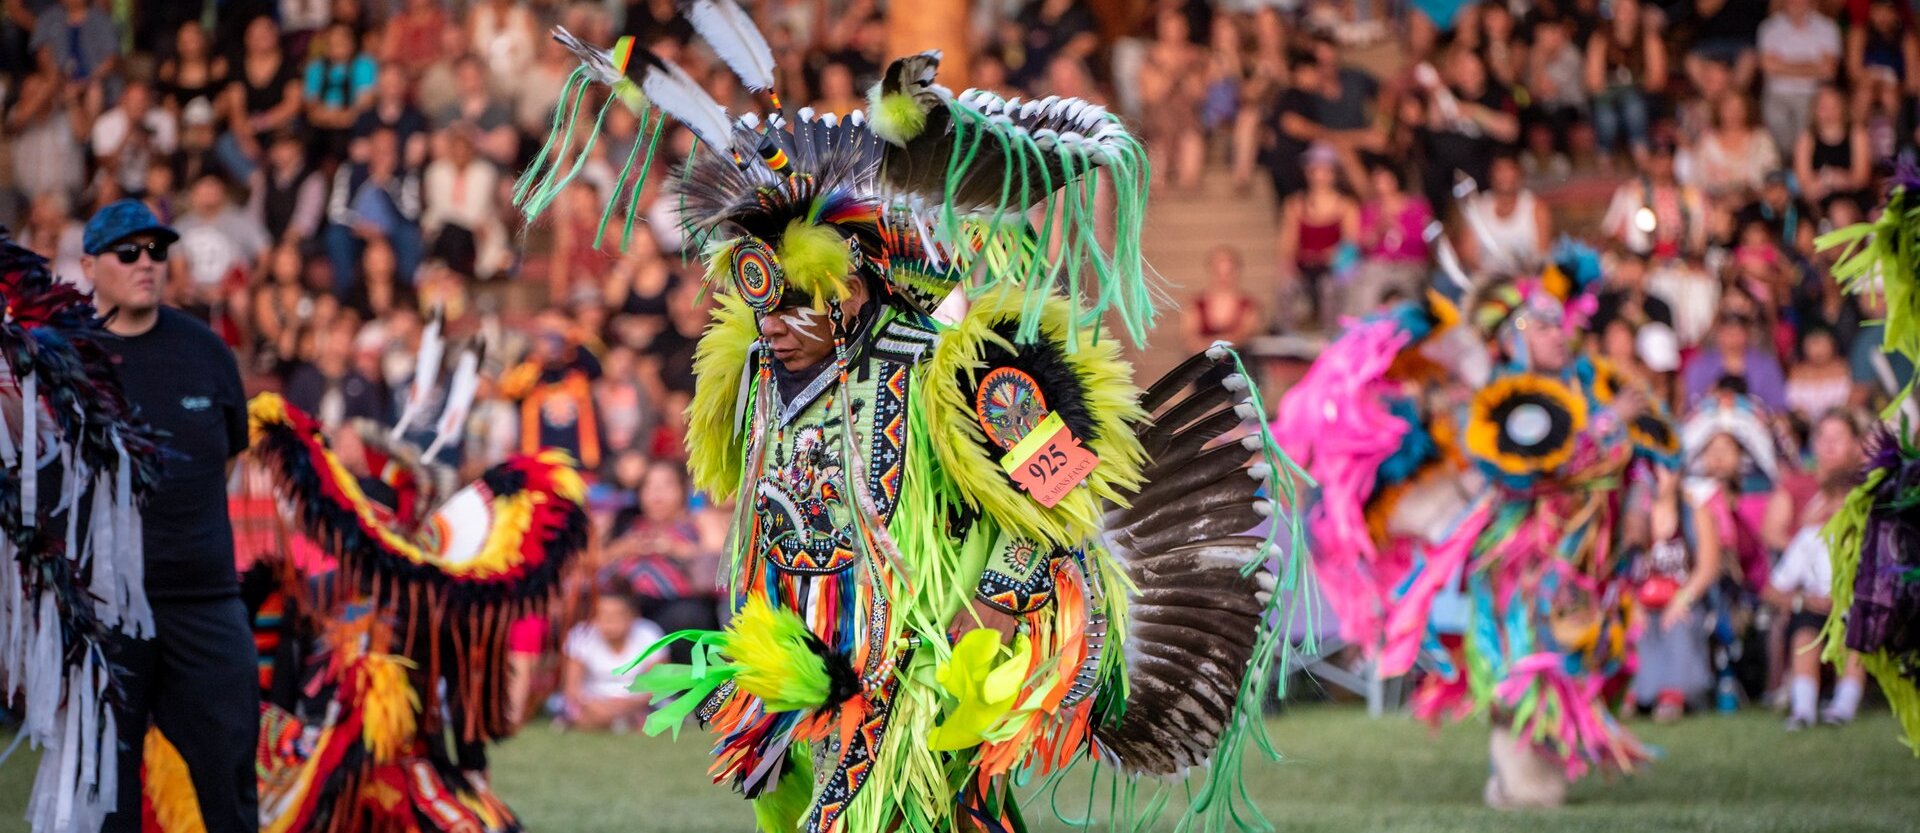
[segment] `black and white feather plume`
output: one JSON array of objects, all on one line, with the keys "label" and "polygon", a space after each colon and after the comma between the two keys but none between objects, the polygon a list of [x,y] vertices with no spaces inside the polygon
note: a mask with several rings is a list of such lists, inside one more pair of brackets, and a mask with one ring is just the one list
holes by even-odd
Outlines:
[{"label": "black and white feather plume", "polygon": [[773,53],[767,41],[748,15],[734,0],[682,0],[680,10],[696,31],[739,78],[747,89],[758,92],[772,90],[775,84],[775,65]]},{"label": "black and white feather plume", "polygon": [[1259,414],[1248,401],[1248,380],[1238,372],[1230,350],[1217,346],[1186,361],[1143,393],[1140,404],[1152,417],[1138,432],[1150,460],[1142,472],[1145,483],[1128,508],[1109,506],[1106,545],[1125,566],[1135,590],[1128,605],[1129,630],[1124,641],[1128,695],[1121,717],[1095,728],[1098,747],[1109,761],[1131,773],[1173,776],[1207,764],[1234,723],[1250,666],[1256,668],[1276,577],[1267,563],[1267,539],[1251,532],[1274,513],[1274,505],[1259,493],[1273,472],[1259,453],[1260,434],[1245,429]]}]

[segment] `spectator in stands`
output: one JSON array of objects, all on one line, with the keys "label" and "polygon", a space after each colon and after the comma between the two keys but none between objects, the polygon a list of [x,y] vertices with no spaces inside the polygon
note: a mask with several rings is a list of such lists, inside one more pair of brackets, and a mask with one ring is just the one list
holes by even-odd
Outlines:
[{"label": "spectator in stands", "polygon": [[1025,87],[1041,79],[1051,61],[1062,57],[1083,60],[1091,56],[1099,45],[1094,17],[1085,4],[1068,0],[1025,0],[1015,17],[1015,28],[1021,35],[1019,52],[1025,59],[1012,67],[1011,77],[1015,85]]},{"label": "spectator in stands", "polygon": [[548,309],[536,318],[532,345],[524,362],[504,375],[499,384],[503,396],[517,403],[520,410],[520,453],[531,454],[548,447],[566,450],[589,471],[600,466],[604,441],[590,385],[602,374],[597,358],[582,345],[583,341],[563,311]]},{"label": "spectator in stands", "polygon": [[1246,71],[1240,94],[1240,105],[1233,128],[1231,171],[1236,186],[1244,187],[1251,182],[1255,168],[1273,140],[1271,134],[1278,124],[1275,109],[1286,89],[1289,75],[1285,22],[1273,7],[1263,6],[1252,13],[1253,47],[1244,66]]},{"label": "spectator in stands", "polygon": [[345,24],[336,22],[322,32],[322,53],[308,62],[304,75],[306,115],[317,155],[335,160],[344,160],[352,129],[366,108],[377,77],[377,67],[372,57],[361,51],[351,28]]},{"label": "spectator in stands", "polygon": [[1360,212],[1359,244],[1361,261],[1349,286],[1344,313],[1356,316],[1372,310],[1390,298],[1409,299],[1419,297],[1425,289],[1431,264],[1431,251],[1424,233],[1435,218],[1424,197],[1407,192],[1404,171],[1390,160],[1374,157],[1367,160],[1369,195]]},{"label": "spectator in stands", "polygon": [[1644,165],[1648,154],[1651,106],[1648,97],[1664,89],[1668,73],[1666,44],[1662,41],[1657,15],[1642,15],[1639,0],[1613,0],[1610,21],[1595,32],[1588,41],[1586,57],[1586,83],[1593,96],[1592,111],[1598,151],[1602,154],[1603,166],[1612,166],[1611,154],[1624,144],[1637,165]]},{"label": "spectator in stands", "polygon": [[[213,105],[203,99],[195,99],[184,106],[181,118],[179,144],[166,165],[157,168],[165,173],[165,181],[157,186],[151,179],[147,188],[151,199],[171,205],[176,185],[183,183],[190,184],[207,174],[226,175],[227,169],[221,161],[220,138],[217,132],[215,111]],[[171,212],[155,212],[161,216],[171,216]]]},{"label": "spectator in stands", "polygon": [[29,207],[26,220],[14,235],[16,243],[47,258],[55,277],[90,290],[91,286],[81,268],[81,259],[85,253],[83,246],[84,226],[72,216],[71,203],[62,191],[47,191],[35,196]]},{"label": "spectator in stands", "polygon": [[402,8],[388,20],[380,49],[382,64],[396,67],[406,75],[417,76],[440,57],[442,44],[441,31],[454,27],[441,3],[437,0],[404,0]]},{"label": "spectator in stands", "polygon": [[637,228],[624,252],[609,273],[604,285],[604,304],[616,314],[614,340],[638,350],[646,350],[658,336],[671,326],[669,319],[670,306],[680,282],[648,228]]},{"label": "spectator in stands", "polygon": [[314,417],[328,431],[339,429],[353,419],[385,420],[386,414],[386,397],[378,384],[350,365],[357,325],[351,318],[336,322],[318,336],[316,353],[312,361],[300,364],[288,377],[284,394],[289,403]]},{"label": "spectator in stands", "polygon": [[1817,711],[1821,670],[1820,634],[1831,610],[1832,565],[1823,526],[1840,507],[1858,478],[1857,470],[1863,455],[1860,432],[1847,412],[1841,411],[1821,419],[1815,430],[1816,457],[1821,456],[1820,445],[1833,446],[1853,464],[1819,483],[1819,491],[1808,503],[1803,522],[1785,549],[1762,598],[1788,617],[1789,660],[1789,715],[1786,725],[1789,732],[1810,727],[1816,719],[1831,724],[1844,724],[1853,720],[1864,689],[1864,674],[1858,654],[1850,654],[1826,710]]},{"label": "spectator in stands", "polygon": [[475,154],[472,129],[460,122],[448,129],[444,154],[427,167],[425,178],[425,209],[420,221],[432,255],[443,260],[459,274],[487,278],[505,270],[512,255],[506,231],[494,206],[494,195],[500,179],[493,164]]},{"label": "spectator in stands", "polygon": [[1638,642],[1640,661],[1631,685],[1634,708],[1650,709],[1656,722],[1669,723],[1678,720],[1689,705],[1704,705],[1714,682],[1709,656],[1707,594],[1722,578],[1720,543],[1715,524],[1706,521],[1703,510],[1682,491],[1680,474],[1662,469],[1655,474],[1655,488],[1645,512],[1628,512],[1625,522],[1629,541],[1644,547],[1644,576],[1635,588],[1636,601],[1650,614]]},{"label": "spectator in stands", "polygon": [[343,308],[356,313],[363,322],[387,319],[399,310],[418,310],[416,297],[410,281],[396,274],[397,265],[395,252],[384,239],[376,237],[369,240],[364,247],[359,272],[360,278],[342,300]]},{"label": "spectator in stands", "polygon": [[843,63],[831,62],[822,68],[819,75],[819,94],[815,100],[815,109],[821,112],[844,114],[864,107],[864,99],[855,88],[855,81],[851,69]]},{"label": "spectator in stands", "polygon": [[[628,526],[611,530],[605,549],[607,562],[599,583],[635,594],[647,616],[671,632],[691,628],[711,629],[718,626],[720,556],[703,538],[690,510],[685,470],[676,463],[656,460],[648,466],[637,494],[638,511]],[[685,651],[676,645],[674,662],[686,662]]]},{"label": "spectator in stands", "polygon": [[1554,233],[1550,211],[1544,201],[1523,186],[1523,175],[1517,156],[1508,150],[1493,156],[1486,190],[1468,197],[1461,206],[1462,230],[1455,242],[1462,263],[1477,274],[1523,275],[1541,264],[1549,251]]},{"label": "spectator in stands", "polygon": [[1782,412],[1787,408],[1782,370],[1772,351],[1759,336],[1761,321],[1758,305],[1746,290],[1735,286],[1723,294],[1720,309],[1712,333],[1712,341],[1694,354],[1683,370],[1683,390],[1686,402],[1690,404],[1709,394],[1723,378],[1731,377],[1742,381],[1749,395],[1757,402],[1771,411]]},{"label": "spectator in stands", "polygon": [[1734,195],[1744,190],[1758,190],[1767,173],[1780,168],[1781,158],[1774,140],[1768,133],[1757,128],[1748,100],[1737,91],[1722,97],[1714,106],[1713,128],[1697,140],[1683,155],[1681,180],[1702,189],[1710,197]]},{"label": "spectator in stands", "polygon": [[565,659],[561,683],[563,706],[555,725],[590,732],[610,731],[621,735],[638,727],[646,716],[651,696],[628,691],[634,677],[666,658],[656,655],[631,668],[632,660],[665,635],[660,626],[640,616],[639,602],[625,591],[603,588],[595,597],[588,620],[577,625],[567,634],[562,650]]},{"label": "spectator in stands", "polygon": [[512,0],[485,0],[469,8],[467,19],[472,54],[477,57],[475,66],[483,71],[490,70],[490,78],[483,76],[479,83],[484,87],[489,85],[509,97],[520,89],[523,72],[532,61],[536,44],[541,38],[539,25],[530,7]]},{"label": "spectator in stands", "polygon": [[1318,89],[1309,88],[1318,98],[1315,121],[1321,128],[1315,139],[1330,145],[1340,153],[1343,173],[1353,187],[1362,189],[1368,177],[1359,154],[1381,150],[1384,134],[1376,125],[1375,108],[1380,89],[1378,81],[1366,72],[1342,64],[1340,47],[1331,37],[1323,34],[1312,39],[1312,55],[1317,71],[1309,77],[1318,82]]},{"label": "spectator in stands", "polygon": [[1785,396],[1791,411],[1810,425],[1829,410],[1846,407],[1852,398],[1852,380],[1849,367],[1838,351],[1838,345],[1833,330],[1816,323],[1801,327],[1798,360],[1793,365],[1786,383]]},{"label": "spectator in stands", "polygon": [[1611,268],[1606,271],[1591,323],[1596,332],[1604,331],[1607,324],[1616,319],[1625,320],[1634,331],[1649,323],[1658,323],[1670,328],[1675,324],[1672,309],[1664,299],[1648,291],[1648,262],[1645,255],[1631,251],[1621,251],[1612,258]]},{"label": "spectator in stands", "polygon": [[[36,70],[20,79],[17,97],[5,116],[13,165],[12,185],[24,194],[37,194],[54,191],[76,196],[84,183],[84,143],[94,106],[87,82],[74,81],[48,59],[36,63]],[[42,21],[52,20],[50,31],[64,30],[64,8],[55,8],[42,15]]]},{"label": "spectator in stands", "polygon": [[223,322],[228,294],[242,292],[252,276],[264,273],[264,258],[272,243],[263,225],[233,203],[226,181],[218,173],[208,172],[192,183],[186,213],[173,222],[179,237],[175,252],[184,264],[189,281],[181,307],[204,312],[204,317],[232,343],[235,335],[231,321]]},{"label": "spectator in stands", "polygon": [[453,103],[435,115],[434,126],[443,129],[457,123],[464,123],[476,132],[475,146],[483,156],[498,165],[513,165],[518,147],[518,137],[513,127],[510,112],[490,88],[485,65],[479,58],[472,55],[465,55],[457,60],[455,68],[456,97]]},{"label": "spectator in stands", "polygon": [[1687,73],[1697,89],[1704,91],[1710,86],[1704,79],[1706,74],[1716,68],[1730,71],[1733,83],[1743,89],[1751,86],[1758,63],[1755,51],[1759,27],[1768,12],[1768,0],[1699,0],[1694,6],[1694,44],[1686,59]]},{"label": "spectator in stands", "polygon": [[1839,28],[1834,22],[1814,9],[1812,0],[1781,0],[1775,13],[1761,24],[1758,35],[1760,62],[1764,75],[1763,110],[1767,127],[1777,147],[1790,147],[1809,124],[1813,100],[1820,85],[1833,80],[1844,52]]},{"label": "spectator in stands", "polygon": [[1188,350],[1198,352],[1218,341],[1225,341],[1244,347],[1249,339],[1258,333],[1261,325],[1260,303],[1243,286],[1243,257],[1238,249],[1221,244],[1210,251],[1206,260],[1207,276],[1205,286],[1184,308],[1182,315],[1182,331]]},{"label": "spectator in stands", "polygon": [[43,71],[57,75],[74,96],[87,95],[110,98],[117,92],[118,70],[121,62],[119,33],[107,13],[88,0],[61,0],[58,4],[47,7],[37,18],[30,45]]},{"label": "spectator in stands", "polygon": [[248,212],[267,232],[271,240],[298,242],[315,240],[326,212],[327,184],[322,174],[308,166],[303,139],[291,129],[275,132],[269,143],[266,166],[255,172],[251,183]]},{"label": "spectator in stands", "polygon": [[1854,84],[1859,102],[1863,104],[1876,98],[1884,91],[1902,91],[1908,95],[1920,95],[1920,31],[1916,31],[1912,7],[1903,8],[1896,0],[1869,0],[1864,22],[1857,19],[1847,33],[1846,76]]},{"label": "spectator in stands", "polygon": [[1533,30],[1534,44],[1528,55],[1529,64],[1524,85],[1530,95],[1530,104],[1523,113],[1535,166],[1562,177],[1571,171],[1572,135],[1575,126],[1585,121],[1589,98],[1586,92],[1586,61],[1581,49],[1572,42],[1570,22],[1563,18],[1549,17],[1535,22]]},{"label": "spectator in stands", "polygon": [[1203,55],[1191,40],[1186,17],[1177,10],[1165,10],[1155,17],[1155,38],[1148,48],[1135,82],[1141,99],[1142,114],[1141,137],[1148,150],[1155,179],[1181,190],[1197,187],[1206,152],[1202,120],[1206,96]]},{"label": "spectator in stands", "polygon": [[377,238],[391,245],[402,280],[409,282],[421,259],[421,240],[418,219],[422,210],[418,176],[403,167],[395,134],[389,130],[377,130],[369,139],[369,157],[365,165],[341,165],[335,175],[328,210],[329,225],[322,232],[329,261],[334,268],[333,283],[335,295],[344,296],[357,279],[355,266],[364,243]]},{"label": "spectator in stands", "polygon": [[1493,83],[1505,89],[1517,97],[1525,87],[1529,43],[1517,33],[1517,23],[1513,11],[1500,0],[1490,0],[1477,6],[1477,24],[1478,40],[1474,47],[1481,58]]},{"label": "spectator in stands", "polygon": [[1456,49],[1448,53],[1446,85],[1435,72],[1416,69],[1416,81],[1426,94],[1428,118],[1425,192],[1432,206],[1450,206],[1455,177],[1463,175],[1477,184],[1488,183],[1497,149],[1519,139],[1518,110],[1509,93],[1489,83],[1481,59],[1470,50]]},{"label": "spectator in stands", "polygon": [[229,83],[225,95],[224,111],[227,128],[219,143],[221,162],[234,179],[246,181],[265,153],[261,141],[275,132],[291,126],[302,114],[304,103],[303,85],[296,62],[285,55],[280,40],[280,32],[272,18],[262,16],[247,24],[244,36],[244,53],[239,62],[239,70]]},{"label": "spectator in stands", "polygon": [[1704,252],[1707,240],[1708,207],[1699,190],[1678,181],[1675,176],[1675,149],[1671,142],[1661,140],[1653,143],[1642,175],[1623,184],[1616,190],[1600,228],[1606,236],[1638,255],[1652,257],[1662,263],[1683,257],[1697,257]]},{"label": "spectator in stands", "polygon": [[615,239],[601,239],[596,243],[604,202],[593,184],[582,179],[575,182],[559,197],[560,201],[554,220],[554,238],[548,280],[551,293],[558,298],[571,298],[577,288],[595,286],[598,278],[615,262]]},{"label": "spectator in stands", "polygon": [[269,253],[266,280],[254,286],[249,304],[253,360],[245,370],[284,378],[300,355],[300,342],[306,327],[317,318],[318,297],[303,281],[303,259],[297,244],[290,239],[284,239]]},{"label": "spectator in stands", "polygon": [[176,35],[173,55],[160,63],[156,77],[156,86],[161,103],[176,118],[190,101],[201,99],[212,103],[220,98],[227,84],[229,69],[226,57],[212,53],[206,32],[197,19],[180,24]]},{"label": "spectator in stands", "polygon": [[1321,88],[1319,63],[1310,54],[1294,53],[1288,59],[1291,84],[1280,91],[1268,116],[1270,124],[1262,138],[1262,162],[1271,177],[1276,199],[1283,202],[1306,187],[1304,172],[1298,161],[1322,133],[1318,98],[1313,91]]},{"label": "spectator in stands", "polygon": [[1815,220],[1809,207],[1795,192],[1791,170],[1780,169],[1768,172],[1756,198],[1742,207],[1734,217],[1744,233],[1750,224],[1758,223],[1765,227],[1770,242],[1775,244],[1784,251],[1793,249],[1804,234],[1811,234]]},{"label": "spectator in stands", "polygon": [[170,113],[154,105],[152,88],[144,82],[134,81],[126,85],[118,104],[100,115],[92,124],[90,148],[98,170],[95,182],[105,196],[138,198],[144,195],[149,167],[166,159],[177,146],[177,124]]},{"label": "spectator in stands", "polygon": [[391,130],[400,146],[405,167],[419,169],[426,167],[428,154],[428,123],[422,112],[409,101],[408,78],[404,73],[389,67],[379,71],[370,103],[357,117],[352,127],[348,158],[355,163],[364,163],[367,158],[369,142],[373,133],[381,129]]},{"label": "spectator in stands", "polygon": [[1794,149],[1793,169],[1802,193],[1807,199],[1818,202],[1831,195],[1861,193],[1869,187],[1872,177],[1872,150],[1865,128],[1851,121],[1845,96],[1838,87],[1829,84],[1821,87],[1813,103],[1813,118],[1806,132],[1800,135]]},{"label": "spectator in stands", "polygon": [[594,397],[598,413],[602,416],[606,445],[606,456],[619,461],[628,452],[638,450],[651,420],[650,408],[637,375],[637,359],[634,349],[624,345],[614,345],[607,350],[603,377],[594,383]]},{"label": "spectator in stands", "polygon": [[1359,239],[1359,208],[1354,199],[1339,189],[1338,154],[1329,145],[1315,144],[1300,160],[1307,188],[1282,202],[1278,254],[1280,261],[1282,294],[1297,299],[1303,297],[1310,312],[1307,319],[1321,326],[1330,325],[1338,304],[1333,297],[1335,288],[1329,279],[1344,248],[1353,246]]}]

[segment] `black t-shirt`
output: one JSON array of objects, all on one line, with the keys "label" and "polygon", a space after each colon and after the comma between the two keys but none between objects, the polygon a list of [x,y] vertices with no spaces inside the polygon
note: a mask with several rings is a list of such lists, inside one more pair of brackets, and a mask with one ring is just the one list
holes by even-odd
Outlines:
[{"label": "black t-shirt", "polygon": [[[1628,291],[1617,289],[1607,289],[1598,294],[1596,311],[1592,319],[1592,332],[1602,332],[1614,319],[1623,316],[1629,298]],[[1674,321],[1670,306],[1663,299],[1647,293],[1641,300],[1640,310],[1644,315],[1644,321],[1635,315],[1629,320],[1636,330],[1646,323],[1660,323],[1672,329]]]},{"label": "black t-shirt", "polygon": [[[1440,174],[1450,184],[1454,170],[1463,172],[1483,188],[1487,187],[1493,158],[1500,143],[1476,126],[1463,131],[1457,127],[1431,131],[1428,135],[1430,167],[1429,176]],[[1464,104],[1475,104],[1497,112],[1512,113],[1516,112],[1512,99],[1495,85],[1489,83],[1479,96],[1466,96],[1455,90],[1456,97]]]},{"label": "black t-shirt", "polygon": [[162,306],[155,326],[139,336],[103,338],[105,346],[118,357],[120,381],[127,397],[150,423],[165,433],[162,479],[142,510],[146,591],[153,600],[198,600],[236,596],[239,591],[227,499],[226,464],[249,446],[247,404],[234,355],[210,329],[180,311]]},{"label": "black t-shirt", "polygon": [[351,130],[351,136],[356,139],[368,137],[378,130],[384,128],[394,132],[397,146],[403,150],[411,136],[427,131],[428,123],[425,115],[410,105],[402,108],[395,118],[388,120],[379,107],[371,107],[358,116]]},{"label": "black t-shirt", "polygon": [[1319,123],[1330,129],[1343,131],[1366,129],[1372,125],[1373,103],[1378,94],[1379,84],[1372,76],[1362,71],[1348,67],[1341,67],[1336,70],[1340,92],[1336,98],[1321,98],[1317,107]]},{"label": "black t-shirt", "polygon": [[1280,93],[1275,103],[1272,122],[1274,141],[1265,164],[1276,174],[1276,186],[1282,198],[1305,187],[1301,158],[1310,145],[1307,141],[1287,133],[1284,126],[1288,114],[1299,116],[1316,125],[1320,125],[1320,109],[1323,100],[1312,93],[1295,88],[1290,88]]},{"label": "black t-shirt", "polygon": [[1695,41],[1718,40],[1722,39],[1742,41],[1750,46],[1756,44],[1758,29],[1769,13],[1768,0],[1726,0],[1723,6],[1713,15],[1701,18],[1695,26]]}]

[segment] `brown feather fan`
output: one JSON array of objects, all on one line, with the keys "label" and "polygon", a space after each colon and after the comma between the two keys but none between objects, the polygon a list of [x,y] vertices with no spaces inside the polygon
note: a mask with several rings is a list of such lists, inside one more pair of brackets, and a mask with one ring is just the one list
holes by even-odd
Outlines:
[{"label": "brown feather fan", "polygon": [[1150,459],[1142,474],[1145,484],[1127,507],[1109,506],[1107,546],[1124,565],[1135,590],[1129,601],[1129,630],[1125,642],[1128,695],[1123,713],[1095,729],[1102,755],[1127,772],[1171,777],[1208,763],[1233,715],[1234,705],[1253,655],[1275,579],[1268,565],[1246,574],[1244,565],[1264,558],[1264,537],[1250,534],[1273,510],[1258,493],[1269,472],[1245,442],[1256,414],[1246,400],[1247,380],[1235,373],[1232,353],[1217,347],[1189,359],[1145,391],[1140,403],[1152,416],[1139,432]]}]

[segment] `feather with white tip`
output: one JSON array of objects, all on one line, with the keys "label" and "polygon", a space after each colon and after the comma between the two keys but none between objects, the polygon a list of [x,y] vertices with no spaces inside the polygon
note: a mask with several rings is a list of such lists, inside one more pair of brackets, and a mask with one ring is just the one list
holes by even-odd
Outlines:
[{"label": "feather with white tip", "polygon": [[732,125],[724,107],[716,101],[680,67],[648,51],[638,51],[636,55],[644,61],[640,84],[643,93],[655,107],[688,127],[701,142],[726,159],[732,152]]},{"label": "feather with white tip", "polygon": [[775,82],[775,64],[773,54],[766,40],[745,11],[733,0],[693,0],[682,4],[682,12],[697,32],[735,73],[749,90],[762,91],[773,89]]},{"label": "feather with white tip", "polygon": [[442,332],[443,323],[440,311],[436,310],[421,334],[419,348],[416,356],[414,377],[401,416],[389,433],[389,441],[396,441],[406,433],[419,418],[438,376],[445,348]]},{"label": "feather with white tip", "polygon": [[432,461],[443,447],[462,438],[467,420],[477,393],[479,374],[480,356],[476,350],[469,349],[461,354],[450,383],[445,405],[438,420],[434,438],[422,455],[422,461]]}]

